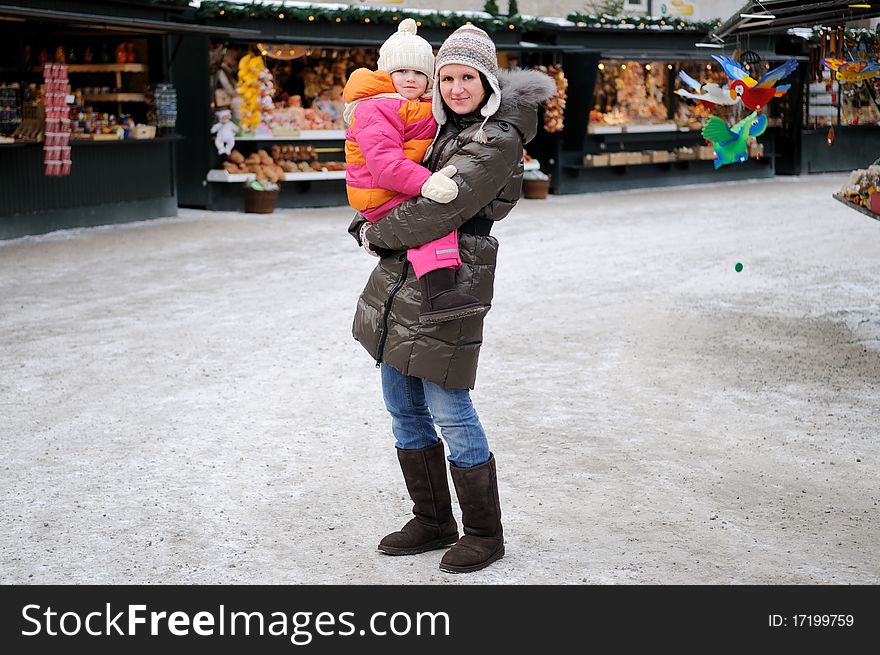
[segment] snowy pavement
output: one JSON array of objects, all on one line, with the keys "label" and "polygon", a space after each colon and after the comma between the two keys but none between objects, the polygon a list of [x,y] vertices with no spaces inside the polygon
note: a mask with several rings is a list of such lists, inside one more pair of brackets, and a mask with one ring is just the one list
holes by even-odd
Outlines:
[{"label": "snowy pavement", "polygon": [[349,334],[354,304],[374,262],[345,234],[351,212],[345,208],[281,211],[269,216],[181,210],[180,217],[0,242],[0,572],[1,583],[488,583],[759,583],[880,583],[877,468],[880,461],[880,224],[831,200],[845,174],[706,186],[524,200],[493,232],[501,242],[496,293],[473,397],[497,458],[508,556],[482,572],[456,577],[438,571],[439,551],[406,558],[383,556],[374,549],[380,537],[405,522],[411,503],[406,499],[373,362]]}]

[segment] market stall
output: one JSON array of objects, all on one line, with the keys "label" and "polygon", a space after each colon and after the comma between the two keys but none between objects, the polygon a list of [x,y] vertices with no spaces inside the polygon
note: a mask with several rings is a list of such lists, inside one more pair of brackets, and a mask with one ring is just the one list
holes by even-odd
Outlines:
[{"label": "market stall", "polygon": [[[813,173],[851,170],[874,160],[880,151],[880,77],[868,68],[860,73],[846,72],[860,61],[877,61],[880,56],[880,43],[874,30],[834,28],[816,28],[810,38],[810,58],[808,74],[805,83],[804,122],[801,167],[802,172]],[[822,63],[829,61],[844,62],[841,72]]]},{"label": "market stall", "polygon": [[[776,137],[784,119],[775,106],[763,108],[769,127],[759,140],[752,139],[744,161],[717,169],[712,165],[717,156],[702,130],[711,115],[734,124],[749,112],[682,97],[676,93],[683,86],[679,74],[685,72],[702,86],[728,80],[708,51],[694,46],[718,23],[705,24],[632,17],[616,20],[575,15],[544,29],[553,46],[564,48],[559,61],[568,83],[568,98],[564,115],[564,127],[558,134],[540,134],[533,152],[552,176],[554,193],[576,193],[767,177],[775,175]],[[775,54],[771,40],[759,44],[750,65],[759,65],[761,70],[778,64],[786,56]]]},{"label": "market stall", "polygon": [[730,47],[755,39],[776,38],[778,44],[802,50],[808,60],[795,76],[796,82],[789,96],[792,104],[791,113],[799,120],[790,122],[783,147],[792,157],[779,167],[781,173],[791,174],[855,170],[875,160],[880,150],[880,85],[875,77],[867,75],[880,54],[875,30],[867,28],[866,20],[880,16],[880,4],[817,0],[794,3],[777,0],[752,0],[713,31],[705,40]]},{"label": "market stall", "polygon": [[[205,122],[185,126],[181,130],[194,145],[201,138],[206,149],[192,148],[178,154],[181,171],[201,171],[200,177],[181,178],[181,204],[219,210],[262,211],[273,202],[276,207],[315,207],[347,204],[345,188],[343,90],[349,74],[359,67],[375,68],[379,47],[394,30],[402,16],[392,11],[321,5],[297,8],[268,5],[255,7],[204,2],[199,12],[207,25],[222,25],[259,30],[258,39],[214,39],[201,45],[205,52],[197,58],[210,62],[201,80],[185,89],[188,104],[203,103]],[[437,48],[453,29],[469,20],[491,31],[498,47],[500,66],[528,65],[520,53],[529,48],[520,42],[521,19],[500,19],[476,11],[473,16],[415,10],[421,35]],[[527,154],[524,166],[531,176],[541,177],[540,164]],[[212,136],[210,144],[203,139],[209,130],[228,135],[229,148]],[[201,87],[198,98],[192,89]],[[255,195],[265,191],[262,200]]]},{"label": "market stall", "polygon": [[297,44],[257,42],[211,42],[211,113],[221,121],[230,119],[234,145],[231,150],[215,144],[212,164],[205,177],[208,184],[207,208],[219,210],[248,210],[248,201],[261,191],[277,192],[277,207],[328,206],[345,204],[344,124],[342,90],[351,71],[360,66],[374,67],[378,52],[373,48],[327,48]]},{"label": "market stall", "polygon": [[880,166],[878,160],[865,169],[856,169],[851,173],[849,178],[839,191],[832,196],[844,205],[880,222]]},{"label": "market stall", "polygon": [[177,215],[174,158],[177,110],[176,91],[165,74],[168,57],[167,35],[173,31],[199,29],[172,21],[179,9],[170,2],[160,9],[149,3],[68,2],[61,12],[56,3],[35,1],[0,6],[0,140],[0,239],[66,228]]}]

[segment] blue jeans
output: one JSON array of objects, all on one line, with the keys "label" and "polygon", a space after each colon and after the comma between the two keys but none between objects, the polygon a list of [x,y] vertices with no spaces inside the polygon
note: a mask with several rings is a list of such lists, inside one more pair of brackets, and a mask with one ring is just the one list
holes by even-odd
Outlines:
[{"label": "blue jeans", "polygon": [[449,462],[460,468],[469,468],[485,463],[490,455],[486,435],[473,406],[468,389],[446,389],[429,381],[403,374],[396,369],[383,363],[381,367],[382,388],[386,407],[392,417],[392,430],[398,449],[406,450],[426,448],[438,442],[435,424],[440,427],[441,434],[450,451]]}]

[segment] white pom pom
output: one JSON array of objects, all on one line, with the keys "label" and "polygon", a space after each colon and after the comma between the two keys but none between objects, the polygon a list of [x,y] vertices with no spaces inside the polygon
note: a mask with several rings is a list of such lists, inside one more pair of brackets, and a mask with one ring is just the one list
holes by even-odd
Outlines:
[{"label": "white pom pom", "polygon": [[400,32],[408,32],[412,34],[417,34],[417,26],[415,21],[411,18],[405,18],[400,24],[397,31]]}]

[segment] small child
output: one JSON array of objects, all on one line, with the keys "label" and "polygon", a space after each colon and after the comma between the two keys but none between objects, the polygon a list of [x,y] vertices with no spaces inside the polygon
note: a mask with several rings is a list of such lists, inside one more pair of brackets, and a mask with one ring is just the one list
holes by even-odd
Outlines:
[{"label": "small child", "polygon": [[[417,27],[413,19],[403,19],[396,33],[381,46],[377,72],[362,67],[353,72],[344,88],[346,132],[346,180],[349,203],[371,223],[378,221],[405,200],[420,195],[440,203],[449,203],[458,196],[458,185],[450,178],[455,172],[452,166],[434,174],[420,165],[439,128],[432,114],[430,88],[433,79],[434,57],[430,43],[416,35]],[[421,322],[437,323],[484,313],[489,308],[476,298],[455,289],[455,272],[461,265],[457,230],[444,237],[407,251],[407,257],[422,287]]]}]

